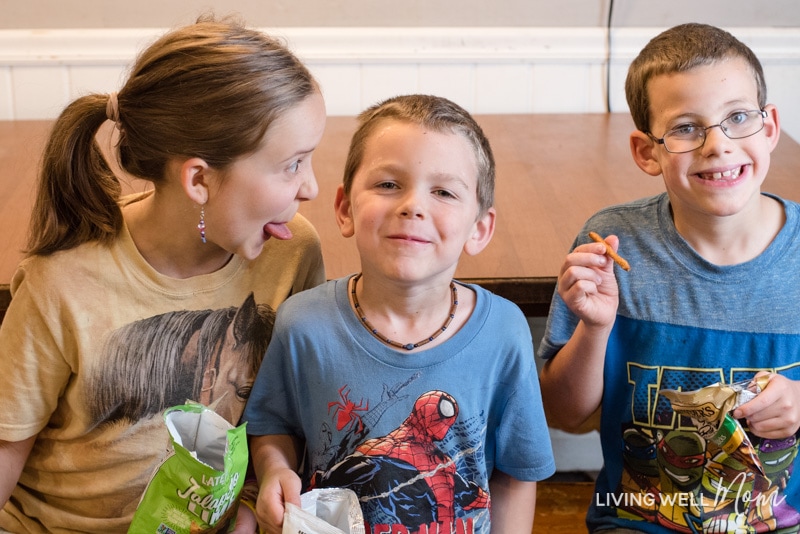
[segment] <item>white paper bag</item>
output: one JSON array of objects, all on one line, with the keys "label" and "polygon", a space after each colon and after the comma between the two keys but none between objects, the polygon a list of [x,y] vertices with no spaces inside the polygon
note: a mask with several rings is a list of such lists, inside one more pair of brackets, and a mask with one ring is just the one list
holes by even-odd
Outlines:
[{"label": "white paper bag", "polygon": [[351,490],[338,488],[314,489],[301,495],[301,507],[287,503],[282,532],[284,534],[365,534],[364,521],[357,495]]}]

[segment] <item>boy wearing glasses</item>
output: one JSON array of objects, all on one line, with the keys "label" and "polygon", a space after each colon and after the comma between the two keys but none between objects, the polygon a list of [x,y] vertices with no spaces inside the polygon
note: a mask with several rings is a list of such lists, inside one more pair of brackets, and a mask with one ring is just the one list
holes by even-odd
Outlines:
[{"label": "boy wearing glasses", "polygon": [[[590,532],[796,532],[800,521],[800,475],[792,479],[800,424],[800,291],[800,205],[760,191],[780,132],[777,108],[767,104],[763,69],[751,50],[727,32],[708,25],[686,24],[667,30],[650,41],[631,65],[625,85],[628,102],[637,129],[629,138],[634,161],[645,173],[664,178],[666,193],[600,211],[588,220],[563,264],[539,355],[547,360],[540,377],[549,424],[567,430],[579,428],[601,407],[600,431],[605,462],[587,518]],[[748,464],[745,445],[726,447],[697,428],[690,418],[676,415],[660,389],[695,390],[711,384],[746,381],[765,374],[769,381],[758,395],[731,412],[747,432],[757,459]],[[588,238],[588,231],[599,233],[631,263],[629,273],[615,268],[603,245]]]}]

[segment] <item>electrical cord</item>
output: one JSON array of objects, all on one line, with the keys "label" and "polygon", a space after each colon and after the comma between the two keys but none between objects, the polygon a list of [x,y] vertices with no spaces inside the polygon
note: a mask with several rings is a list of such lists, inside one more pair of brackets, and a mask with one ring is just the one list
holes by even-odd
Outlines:
[{"label": "electrical cord", "polygon": [[611,38],[612,22],[614,4],[614,0],[608,0],[608,7],[606,23],[606,85],[606,110],[609,114],[611,111],[611,76],[612,42]]}]

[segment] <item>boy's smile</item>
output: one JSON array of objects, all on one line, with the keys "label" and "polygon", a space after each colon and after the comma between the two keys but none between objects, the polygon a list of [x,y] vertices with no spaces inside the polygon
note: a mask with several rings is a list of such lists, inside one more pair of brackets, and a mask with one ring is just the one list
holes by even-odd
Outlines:
[{"label": "boy's smile", "polygon": [[379,126],[366,143],[362,162],[354,177],[350,194],[337,211],[343,236],[355,236],[364,272],[376,271],[399,281],[416,282],[422,279],[452,279],[461,252],[477,253],[472,242],[483,238],[486,215],[478,219],[477,178],[478,173],[475,153],[469,141],[460,134],[430,130],[417,124],[395,120],[387,120]]},{"label": "boy's smile", "polygon": [[727,181],[731,179],[735,180],[740,176],[742,171],[741,167],[734,168],[736,169],[715,172],[704,174],[699,175],[702,179],[715,181],[719,180],[723,180]]}]

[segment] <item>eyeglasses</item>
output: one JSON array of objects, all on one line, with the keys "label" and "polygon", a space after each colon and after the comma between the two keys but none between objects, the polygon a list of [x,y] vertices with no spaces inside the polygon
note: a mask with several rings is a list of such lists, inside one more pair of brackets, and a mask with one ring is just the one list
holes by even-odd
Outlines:
[{"label": "eyeglasses", "polygon": [[707,139],[706,131],[717,126],[729,139],[741,139],[754,135],[764,128],[764,119],[769,115],[763,110],[752,110],[735,112],[717,124],[705,127],[690,123],[683,124],[669,131],[661,138],[656,138],[648,131],[647,135],[654,141],[663,145],[667,152],[674,153],[686,153],[701,148]]}]

